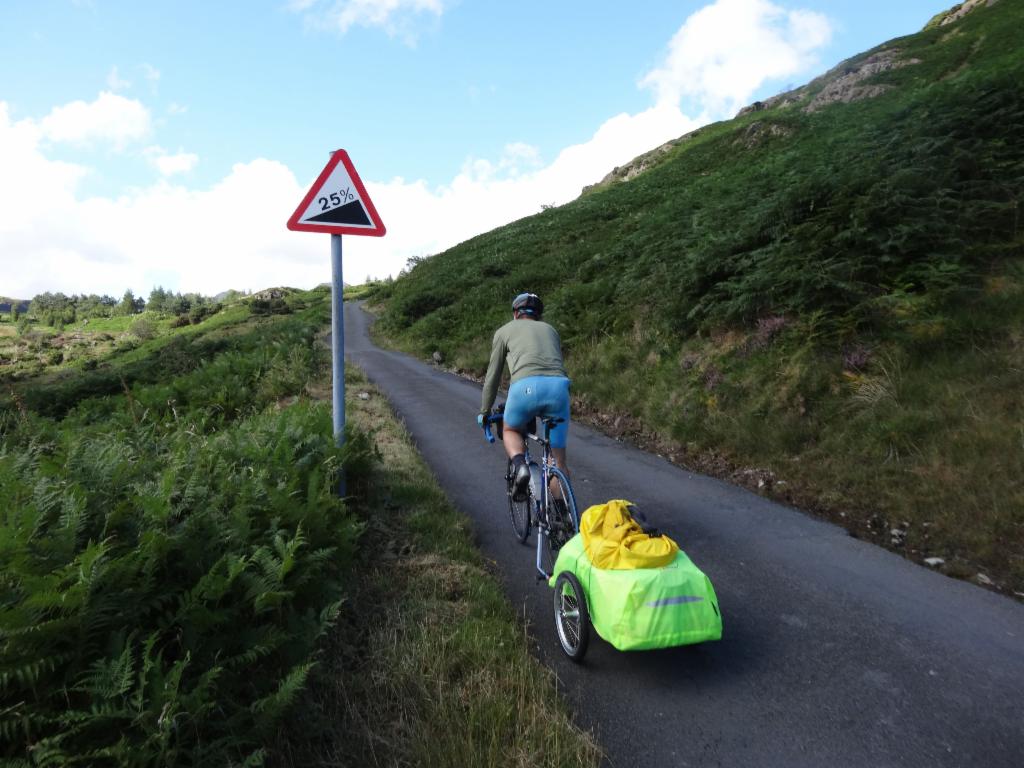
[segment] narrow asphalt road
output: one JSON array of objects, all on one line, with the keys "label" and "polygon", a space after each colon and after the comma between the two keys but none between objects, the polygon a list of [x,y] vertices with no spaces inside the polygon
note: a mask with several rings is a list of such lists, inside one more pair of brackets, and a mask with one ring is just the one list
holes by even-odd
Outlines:
[{"label": "narrow asphalt road", "polygon": [[555,669],[582,725],[593,728],[614,766],[851,766],[877,768],[888,766],[1019,768],[1024,765],[1024,606],[969,584],[949,579],[847,535],[843,530],[719,481],[691,473],[578,425],[572,425],[568,455],[581,508],[612,498],[629,498],[648,514],[652,524],[671,534],[715,584],[725,621],[721,642],[650,652],[621,653],[595,638],[582,667],[562,657],[553,629],[550,588],[534,579],[532,550],[513,540],[502,482],[505,459],[499,445],[487,445],[475,423],[480,387],[399,353],[380,350],[368,340],[369,317],[356,305],[345,305],[346,353],[386,394],[453,503],[472,519],[480,549],[497,563],[510,601],[526,611],[543,660]]}]

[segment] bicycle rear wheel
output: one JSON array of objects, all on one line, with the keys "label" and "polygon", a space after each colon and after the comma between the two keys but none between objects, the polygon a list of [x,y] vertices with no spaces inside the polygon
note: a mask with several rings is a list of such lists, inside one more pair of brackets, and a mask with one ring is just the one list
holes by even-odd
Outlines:
[{"label": "bicycle rear wheel", "polygon": [[579,517],[574,494],[567,476],[559,469],[552,467],[550,473],[547,516],[548,526],[548,545],[553,566],[559,552],[563,545],[579,531]]},{"label": "bicycle rear wheel", "polygon": [[529,535],[531,526],[531,516],[530,511],[532,503],[532,497],[528,494],[524,500],[516,501],[513,497],[513,487],[514,469],[511,459],[508,464],[506,477],[509,512],[514,533],[520,543],[525,543]]}]

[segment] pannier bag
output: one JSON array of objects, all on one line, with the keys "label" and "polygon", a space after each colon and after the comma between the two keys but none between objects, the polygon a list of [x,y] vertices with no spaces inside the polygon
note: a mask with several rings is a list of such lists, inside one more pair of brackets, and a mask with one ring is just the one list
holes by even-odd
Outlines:
[{"label": "pannier bag", "polygon": [[553,586],[559,574],[567,570],[576,576],[586,594],[591,621],[598,634],[619,650],[647,650],[721,639],[722,624],[718,600],[710,580],[671,539],[665,536],[648,536],[627,511],[630,503],[624,500],[614,500],[587,509],[581,519],[580,531],[561,548],[549,583]]}]

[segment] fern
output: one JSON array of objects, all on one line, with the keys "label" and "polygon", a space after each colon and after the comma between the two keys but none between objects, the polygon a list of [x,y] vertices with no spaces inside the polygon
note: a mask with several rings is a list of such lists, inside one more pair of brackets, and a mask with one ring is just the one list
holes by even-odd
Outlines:
[{"label": "fern", "polygon": [[[305,687],[318,639],[336,619],[342,603],[341,576],[360,530],[324,478],[343,461],[333,441],[329,411],[307,403],[261,412],[274,394],[302,386],[321,359],[312,350],[314,322],[290,315],[216,341],[200,339],[171,346],[164,359],[146,359],[98,398],[80,399],[89,390],[62,383],[44,386],[26,402],[51,416],[28,415],[2,424],[0,451],[0,607],[0,759],[39,764],[210,765],[259,764],[269,729]],[[352,461],[366,461],[368,442],[357,439]]]},{"label": "fern", "polygon": [[310,671],[315,667],[315,663],[307,663],[295,667],[282,679],[278,688],[271,694],[253,702],[252,709],[260,723],[265,727],[279,720],[295,700],[298,694],[303,688]]},{"label": "fern", "polygon": [[108,700],[124,697],[135,684],[135,661],[131,645],[134,636],[130,636],[124,645],[124,649],[117,657],[97,659],[74,688],[75,691],[86,693],[92,698]]},{"label": "fern", "polygon": [[4,669],[0,674],[0,691],[6,692],[10,689],[24,690],[33,688],[50,673],[59,668],[70,659],[70,654],[50,656],[39,660],[16,663],[10,666],[5,665]]}]

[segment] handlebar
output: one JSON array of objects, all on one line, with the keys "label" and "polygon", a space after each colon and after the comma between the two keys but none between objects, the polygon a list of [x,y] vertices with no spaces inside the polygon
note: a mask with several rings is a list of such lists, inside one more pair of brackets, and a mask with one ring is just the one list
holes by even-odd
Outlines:
[{"label": "handlebar", "polygon": [[503,415],[499,413],[490,415],[484,419],[483,426],[484,435],[487,442],[492,444],[496,441],[491,428],[491,423],[497,423],[503,421]]}]

